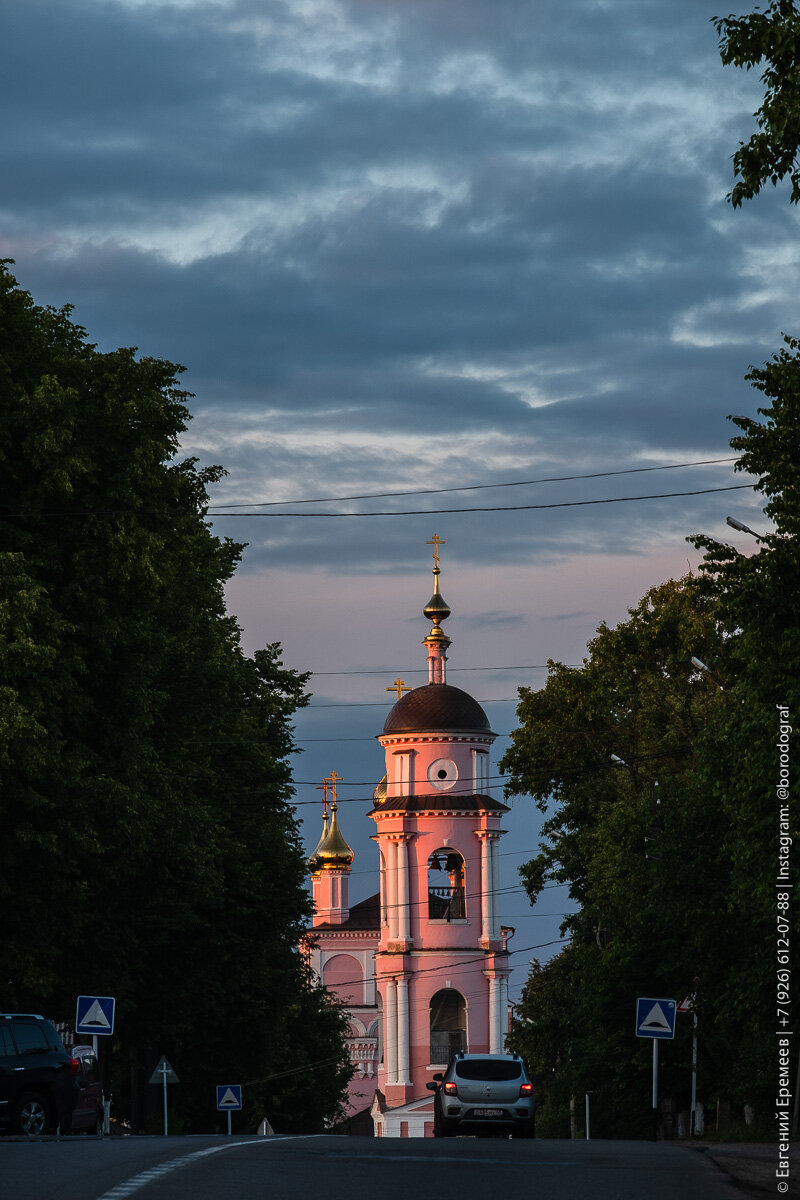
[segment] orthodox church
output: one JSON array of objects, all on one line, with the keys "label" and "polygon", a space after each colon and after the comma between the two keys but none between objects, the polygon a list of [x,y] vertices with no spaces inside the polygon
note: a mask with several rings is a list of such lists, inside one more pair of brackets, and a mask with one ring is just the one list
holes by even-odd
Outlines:
[{"label": "orthodox church", "polygon": [[428,683],[411,690],[398,679],[397,698],[378,737],[385,753],[385,775],[375,791],[371,813],[380,860],[380,891],[350,908],[348,890],[353,854],[339,826],[335,771],[325,782],[323,836],[309,860],[314,900],[311,963],[321,981],[345,1003],[349,1017],[349,1049],[356,1071],[349,1087],[349,1116],[371,1117],[375,1136],[404,1137],[433,1136],[432,1094],[425,1087],[457,1051],[502,1053],[508,1018],[508,928],[500,926],[496,901],[499,885],[497,850],[506,806],[489,796],[490,755],[495,736],[481,706],[466,692],[446,682],[448,638],[441,625],[451,612],[439,590],[439,538],[434,536],[434,593],[423,611],[432,626],[423,642],[427,652]]}]

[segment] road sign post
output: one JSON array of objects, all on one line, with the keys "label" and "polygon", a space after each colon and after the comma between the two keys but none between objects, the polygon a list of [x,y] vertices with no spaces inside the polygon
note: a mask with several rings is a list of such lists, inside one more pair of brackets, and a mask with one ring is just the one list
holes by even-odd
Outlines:
[{"label": "road sign post", "polygon": [[[99,1065],[99,1036],[113,1036],[115,1017],[115,997],[84,995],[77,997],[75,1029],[76,1035],[91,1036],[94,1053]],[[104,1132],[108,1132],[108,1119],[104,1100],[104,1119],[103,1126]]]},{"label": "road sign post", "polygon": [[232,1111],[242,1109],[242,1085],[231,1084],[227,1085],[217,1085],[216,1089],[217,1107],[218,1111],[227,1111],[228,1136],[231,1136],[232,1129],[231,1118]]},{"label": "road sign post", "polygon": [[[690,1137],[694,1136],[696,1129],[696,1093],[697,1071],[697,1012],[695,1006],[695,997],[693,993],[683,998],[677,1008],[677,1012],[683,1013],[692,1012],[693,1018],[692,1063],[689,1132]],[[699,982],[696,978],[695,983]]]},{"label": "road sign post", "polygon": [[161,1083],[163,1087],[164,1131],[164,1137],[168,1136],[167,1084],[178,1083],[179,1079],[177,1075],[169,1063],[165,1056],[162,1056],[150,1079],[149,1083]]},{"label": "road sign post", "polygon": [[657,1134],[658,1112],[658,1040],[674,1038],[677,1005],[674,999],[638,998],[636,1012],[636,1037],[648,1037],[653,1040],[652,1063],[652,1103],[654,1122],[654,1140]]}]

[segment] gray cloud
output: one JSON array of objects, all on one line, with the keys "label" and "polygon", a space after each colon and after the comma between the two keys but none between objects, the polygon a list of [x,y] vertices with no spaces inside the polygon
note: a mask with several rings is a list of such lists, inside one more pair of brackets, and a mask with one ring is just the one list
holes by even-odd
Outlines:
[{"label": "gray cloud", "polygon": [[[0,241],[39,302],[75,302],[77,316],[103,348],[125,343],[187,365],[197,413],[185,446],[231,471],[216,500],[313,496],[492,481],[725,453],[728,411],[754,412],[758,399],[741,380],[746,368],[774,349],[797,283],[796,216],[779,196],[737,215],[725,206],[730,154],[750,121],[758,85],[719,66],[709,4],[626,3],[408,0],[323,0],[302,7],[273,0],[177,5],[8,0],[4,13],[10,53],[0,86],[6,115]],[[561,554],[613,549],[626,554],[713,522],[725,495],[599,507],[469,516],[469,555],[499,562],[548,561]],[[246,565],[356,562],[378,572],[409,558],[431,516],[370,519],[263,518],[218,520],[218,529],[250,541]],[[730,473],[712,470],[558,485],[545,492],[478,493],[492,505],[684,490],[727,483]],[[467,497],[389,501],[388,508],[465,507]],[[466,517],[436,517],[452,528]]]}]

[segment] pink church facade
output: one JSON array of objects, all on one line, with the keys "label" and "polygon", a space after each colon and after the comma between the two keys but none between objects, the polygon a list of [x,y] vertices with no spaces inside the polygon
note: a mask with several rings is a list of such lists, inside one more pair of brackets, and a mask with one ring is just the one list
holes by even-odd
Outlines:
[{"label": "pink church facade", "polygon": [[385,754],[385,777],[376,790],[371,814],[379,856],[379,893],[349,909],[348,878],[353,856],[339,828],[335,800],[310,864],[315,905],[312,963],[320,979],[346,1003],[350,1020],[349,1052],[356,1069],[349,1091],[350,1115],[371,1113],[375,1136],[432,1136],[432,1095],[425,1087],[457,1051],[502,1053],[508,1018],[508,930],[499,924],[497,855],[505,806],[489,795],[491,746],[496,738],[480,705],[467,693],[446,683],[448,639],[440,624],[451,613],[439,592],[438,545],[434,554],[434,593],[424,612],[433,624],[424,642],[427,651],[428,683],[398,696],[378,738]]}]

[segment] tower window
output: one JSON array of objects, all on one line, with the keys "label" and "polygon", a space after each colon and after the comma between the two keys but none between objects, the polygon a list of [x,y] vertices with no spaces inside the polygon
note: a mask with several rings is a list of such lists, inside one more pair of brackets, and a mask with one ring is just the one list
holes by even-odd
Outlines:
[{"label": "tower window", "polygon": [[394,795],[411,795],[414,791],[411,772],[412,751],[399,751],[394,753]]},{"label": "tower window", "polygon": [[434,852],[428,859],[428,920],[448,921],[466,919],[465,897],[465,872],[464,861],[461,855],[449,848],[443,848]]},{"label": "tower window", "polygon": [[466,1004],[463,996],[455,990],[447,988],[439,991],[430,1000],[430,1064],[437,1065],[449,1062],[454,1053],[467,1050]]},{"label": "tower window", "polygon": [[488,790],[489,764],[489,756],[487,752],[483,751],[473,751],[473,763],[474,789],[476,793],[485,794]]}]

